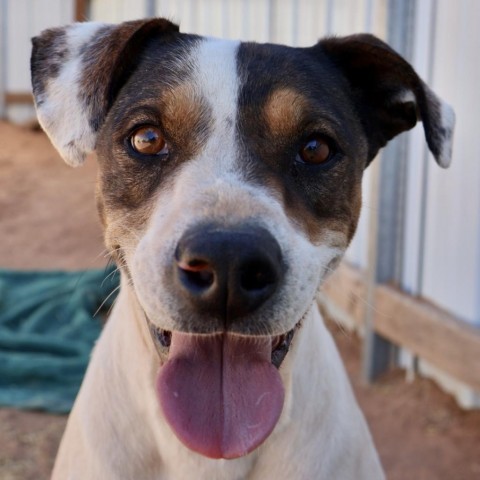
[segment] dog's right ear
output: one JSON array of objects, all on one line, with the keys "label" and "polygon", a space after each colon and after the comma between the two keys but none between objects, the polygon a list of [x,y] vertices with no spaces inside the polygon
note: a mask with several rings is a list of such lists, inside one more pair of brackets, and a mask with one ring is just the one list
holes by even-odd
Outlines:
[{"label": "dog's right ear", "polygon": [[379,150],[391,139],[402,132],[413,128],[418,120],[422,121],[428,146],[441,167],[447,168],[451,160],[455,115],[451,107],[444,102],[422,81],[408,62],[381,40],[369,34],[357,34],[345,37],[333,37],[325,39],[307,50],[317,58],[326,55],[343,74],[349,83],[349,91],[360,114],[369,143],[368,163],[370,162]]},{"label": "dog's right ear", "polygon": [[55,147],[67,163],[73,166],[81,165],[87,154],[94,150],[97,134],[119,90],[134,70],[141,49],[147,39],[154,35],[171,35],[178,32],[178,26],[164,19],[152,19],[127,22],[116,25],[93,22],[77,23],[65,27],[46,30],[39,36],[32,39],[33,47],[31,59],[31,71],[34,98],[39,121]]}]

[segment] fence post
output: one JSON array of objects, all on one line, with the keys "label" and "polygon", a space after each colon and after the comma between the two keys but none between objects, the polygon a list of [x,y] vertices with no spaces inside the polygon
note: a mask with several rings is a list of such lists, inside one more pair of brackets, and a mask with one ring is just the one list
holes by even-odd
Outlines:
[{"label": "fence post", "polygon": [[[372,381],[391,366],[397,363],[398,348],[374,331],[374,316],[375,312],[374,291],[377,283],[386,283],[401,284],[404,246],[403,242],[404,234],[405,192],[407,173],[407,155],[408,137],[402,136],[393,140],[383,151],[381,164],[374,167],[379,169],[372,184],[376,198],[376,207],[371,214],[375,218],[372,226],[369,250],[369,272],[367,296],[367,306],[365,316],[365,331],[362,376],[367,383]],[[388,12],[388,43],[407,59],[411,57],[413,44],[415,0],[389,0],[387,4]]]},{"label": "fence post", "polygon": [[7,11],[8,7],[7,0],[0,0],[0,119],[6,119],[6,85],[7,79],[6,64],[7,60],[6,56],[7,50]]},{"label": "fence post", "polygon": [[89,3],[88,0],[75,0],[74,5],[74,18],[75,22],[83,22],[87,20]]}]

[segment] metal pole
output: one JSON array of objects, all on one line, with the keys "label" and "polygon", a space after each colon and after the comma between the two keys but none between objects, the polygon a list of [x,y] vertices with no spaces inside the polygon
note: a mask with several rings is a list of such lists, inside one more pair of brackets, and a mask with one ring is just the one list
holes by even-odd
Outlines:
[{"label": "metal pole", "polygon": [[366,13],[365,28],[365,32],[369,33],[373,33],[374,18],[375,4],[375,0],[367,0],[366,5]]},{"label": "metal pole", "polygon": [[146,17],[155,17],[156,15],[156,0],[145,0],[145,13]]},{"label": "metal pole", "polygon": [[[404,237],[405,193],[407,166],[406,158],[408,137],[402,136],[392,141],[382,154],[382,161],[379,165],[379,171],[372,186],[372,192],[375,196],[376,206],[371,215],[372,219],[369,243],[369,259],[370,267],[368,272],[367,305],[365,317],[365,339],[363,361],[363,380],[370,382],[397,362],[398,348],[386,339],[376,333],[374,327],[375,299],[374,291],[377,283],[388,283],[401,284],[403,263]],[[413,20],[415,0],[388,0],[388,40],[391,46],[408,59],[412,53]]]},{"label": "metal pole", "polygon": [[273,42],[273,27],[275,19],[275,9],[274,11],[275,6],[273,4],[274,0],[267,0],[267,5],[266,26],[267,37],[266,37],[268,42]]},{"label": "metal pole", "polygon": [[[423,290],[424,268],[424,263],[426,243],[426,224],[427,202],[427,197],[429,170],[430,161],[429,157],[429,153],[427,149],[425,149],[423,159],[423,178],[421,196],[421,207],[420,230],[420,240],[419,265],[417,277],[417,282],[418,294],[421,295]],[[430,35],[430,55],[426,80],[429,85],[433,81],[434,62],[434,57],[436,38],[437,12],[438,10],[437,0],[434,0],[432,4],[432,10],[431,17],[433,20],[431,24]]]},{"label": "metal pole", "polygon": [[333,32],[334,9],[334,0],[327,0],[327,3],[326,8],[327,8],[325,21],[326,21],[325,25],[325,29],[326,35],[331,35],[335,32]]},{"label": "metal pole", "polygon": [[292,42],[292,46],[298,46],[299,40],[299,31],[298,33],[299,25],[299,21],[298,6],[296,0],[292,0],[292,15],[291,22]]},{"label": "metal pole", "polygon": [[367,383],[371,381],[378,373],[376,367],[380,362],[378,356],[383,356],[385,353],[374,330],[374,316],[375,290],[377,282],[377,260],[378,238],[378,215],[377,215],[379,200],[380,158],[376,158],[370,167],[372,169],[370,173],[370,193],[369,204],[371,208],[371,213],[369,217],[369,236],[367,262],[368,262],[367,277],[366,306],[364,322],[365,322],[362,369],[362,379]]}]

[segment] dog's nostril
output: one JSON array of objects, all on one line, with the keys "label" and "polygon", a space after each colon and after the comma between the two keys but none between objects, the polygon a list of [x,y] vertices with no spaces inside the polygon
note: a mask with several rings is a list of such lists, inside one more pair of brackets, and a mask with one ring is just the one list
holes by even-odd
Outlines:
[{"label": "dog's nostril", "polygon": [[277,276],[274,270],[269,263],[261,260],[255,260],[247,263],[241,270],[240,283],[241,287],[246,291],[250,291],[261,290],[277,281]]},{"label": "dog's nostril", "polygon": [[201,290],[209,288],[214,283],[214,274],[213,270],[209,264],[202,260],[191,260],[187,262],[178,261],[178,266],[182,280],[186,284],[194,288]]},{"label": "dog's nostril", "polygon": [[196,272],[186,271],[182,271],[182,277],[187,280],[190,285],[197,287],[200,289],[205,289],[209,287],[213,284],[214,278],[214,274],[209,271],[200,271]]}]

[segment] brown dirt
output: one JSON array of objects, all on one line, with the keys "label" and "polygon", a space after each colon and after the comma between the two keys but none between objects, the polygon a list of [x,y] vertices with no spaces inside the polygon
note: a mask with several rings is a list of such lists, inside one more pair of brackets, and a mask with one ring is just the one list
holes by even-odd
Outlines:
[{"label": "brown dirt", "polygon": [[[69,269],[98,267],[105,263],[100,227],[97,221],[93,194],[96,170],[95,163],[91,158],[82,169],[72,169],[65,166],[42,133],[18,128],[0,122],[0,266],[11,268]],[[399,370],[392,371],[373,386],[363,386],[359,380],[361,344],[357,338],[334,325],[331,327],[345,362],[358,399],[369,423],[389,480],[469,480],[480,479],[480,412],[465,412],[458,408],[452,398],[440,391],[433,382],[421,378],[406,384],[403,372]],[[35,412],[24,412],[3,408],[0,412],[0,480],[39,480],[47,478],[65,422],[65,417]]]}]

